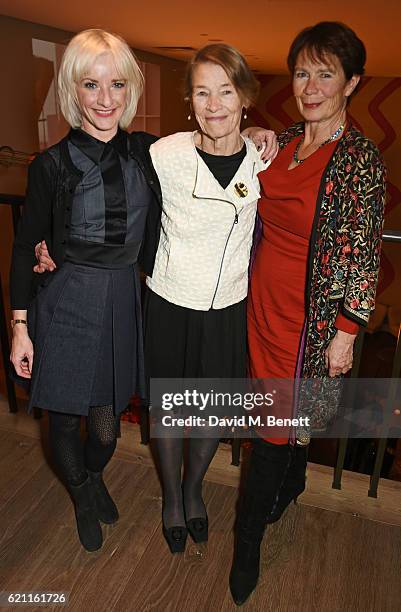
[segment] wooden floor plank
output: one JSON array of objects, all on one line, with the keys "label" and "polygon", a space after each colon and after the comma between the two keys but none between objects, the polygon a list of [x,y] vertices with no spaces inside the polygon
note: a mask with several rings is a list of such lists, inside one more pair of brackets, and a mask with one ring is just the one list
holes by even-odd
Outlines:
[{"label": "wooden floor plank", "polygon": [[[120,595],[147,549],[154,532],[159,527],[161,509],[160,486],[154,469],[143,466],[134,470],[131,464],[115,461],[108,472],[111,493],[118,504],[121,519],[115,526],[104,527],[103,532],[106,537],[101,553],[96,553],[99,557],[97,571],[90,575],[82,572],[75,582],[70,604],[76,611],[93,607],[97,610],[112,610]],[[107,583],[107,590],[103,587]]]},{"label": "wooden floor plank", "polygon": [[[42,499],[47,493],[51,486],[54,486],[56,479],[49,467],[43,460],[37,470],[21,483],[14,479],[14,494],[10,497],[8,502],[3,504],[0,510],[1,523],[0,546],[3,546],[3,542],[8,538],[12,538],[12,535],[19,529],[21,524],[27,520],[27,513],[35,511]],[[27,465],[27,473],[30,467]],[[2,494],[0,489],[0,496]]]},{"label": "wooden floor plank", "polygon": [[23,484],[28,481],[38,468],[43,464],[44,460],[43,453],[40,444],[35,440],[26,436],[18,435],[10,435],[8,432],[0,431],[0,463],[1,467],[0,474],[0,510],[15,495]]},{"label": "wooden floor plank", "polygon": [[[381,478],[377,499],[368,497],[369,479],[367,475],[344,471],[342,481],[342,489],[339,491],[332,488],[333,469],[325,466],[309,463],[306,492],[300,498],[300,504],[326,509],[384,523],[401,526],[401,482]],[[116,457],[132,464],[154,467],[154,461],[150,445],[141,445],[139,426],[122,422],[122,435],[118,442]],[[17,415],[11,415],[7,412],[5,402],[0,400],[0,432],[17,432],[36,439],[46,438],[46,418],[35,420],[21,410]],[[231,445],[221,443],[206,476],[207,481],[231,486],[237,489],[241,478],[241,469],[231,465]]]},{"label": "wooden floor plank", "polygon": [[[203,488],[210,519],[210,542],[205,545],[196,545],[189,540],[184,555],[171,555],[161,533],[161,498],[160,485],[155,469],[141,459],[141,448],[135,460],[127,461],[115,456],[106,470],[105,479],[118,505],[121,517],[116,525],[103,527],[105,540],[102,550],[89,554],[78,543],[72,504],[66,491],[44,459],[39,440],[22,434],[20,425],[19,434],[0,429],[0,499],[7,501],[0,508],[0,590],[57,590],[70,592],[69,610],[79,612],[86,609],[98,612],[127,612],[164,611],[231,612],[235,610],[228,588],[228,577],[232,559],[233,535],[237,488],[208,481]],[[401,528],[352,515],[351,511],[337,512],[304,504],[292,505],[279,523],[269,526],[262,547],[261,578],[257,589],[242,609],[258,612],[396,612],[400,609],[401,593],[400,565],[401,551]],[[315,469],[316,481],[311,486],[312,495],[318,496],[317,482],[326,474]],[[397,504],[397,487],[387,489]],[[18,473],[10,477],[14,463]],[[375,511],[384,513],[385,507]],[[345,492],[351,499],[351,490]]]},{"label": "wooden floor plank", "polygon": [[[124,587],[125,581],[143,554],[154,531],[159,526],[161,509],[160,486],[154,469],[139,466],[134,470],[132,465],[113,460],[104,476],[110,483],[110,490],[118,503],[122,519],[114,526],[103,526],[105,540],[101,551],[90,554],[84,551],[78,541],[71,501],[63,486],[54,480],[50,488],[34,507],[26,507],[23,521],[15,519],[14,529],[9,525],[1,544],[0,563],[2,570],[2,588],[17,588],[15,584],[16,568],[21,567],[24,571],[18,582],[18,589],[66,590],[70,592],[70,609],[82,610],[96,602],[95,610],[108,610],[113,608],[113,601]],[[8,508],[8,524],[11,517],[19,516],[13,508]],[[33,502],[25,490],[21,504]],[[42,517],[42,525],[38,525],[38,517]],[[109,585],[104,592],[104,584]],[[38,478],[34,485],[39,485]],[[52,477],[51,471],[47,478]],[[46,466],[43,471],[50,469]]]},{"label": "wooden floor plank", "polygon": [[[258,588],[243,607],[244,611],[256,611],[260,610],[286,612],[298,610],[333,612],[356,611],[396,611],[400,606],[395,603],[401,601],[401,582],[399,578],[399,564],[395,560],[401,553],[401,530],[397,527],[384,525],[324,510],[300,506],[292,507],[281,521],[267,529],[262,548],[261,575]],[[222,608],[225,612],[232,609],[232,603],[228,594]]]},{"label": "wooden floor plank", "polygon": [[[227,583],[227,572],[231,558],[232,542],[232,527],[234,519],[236,492],[230,487],[224,487],[210,483],[205,483],[204,496],[209,513],[211,538],[208,544],[196,545],[189,538],[185,554],[170,554],[160,529],[154,535],[146,552],[116,605],[115,610],[131,609],[136,610],[173,610],[178,612],[190,610],[219,610],[226,593]],[[156,563],[149,563],[151,558],[158,559]]]}]

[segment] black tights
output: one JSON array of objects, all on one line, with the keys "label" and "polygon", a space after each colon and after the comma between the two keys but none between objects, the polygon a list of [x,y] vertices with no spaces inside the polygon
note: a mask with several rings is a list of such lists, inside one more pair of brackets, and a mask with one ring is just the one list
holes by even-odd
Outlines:
[{"label": "black tights", "polygon": [[167,528],[174,526],[185,526],[185,518],[188,520],[192,518],[206,517],[206,511],[202,496],[202,483],[210,463],[215,455],[219,442],[219,437],[203,437],[188,439],[188,460],[182,481],[181,474],[183,459],[183,439],[166,438],[157,440],[157,445],[160,461],[163,485],[163,522]]},{"label": "black tights", "polygon": [[116,447],[119,424],[119,416],[114,415],[112,405],[91,407],[86,420],[87,426],[87,436],[85,442],[81,440],[80,432],[81,416],[49,411],[49,442],[53,458],[60,474],[64,482],[75,486],[83,483],[87,477],[87,470],[94,472],[101,472],[110,460]]}]

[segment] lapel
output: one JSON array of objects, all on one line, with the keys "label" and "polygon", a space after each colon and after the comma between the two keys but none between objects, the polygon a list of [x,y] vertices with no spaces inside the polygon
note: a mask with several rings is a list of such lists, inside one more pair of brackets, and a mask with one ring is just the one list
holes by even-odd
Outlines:
[{"label": "lapel", "polygon": [[200,156],[196,154],[196,149],[194,141],[194,134],[191,135],[191,142],[192,152],[195,157],[196,171],[193,192],[193,197],[199,199],[203,199],[224,201],[234,205],[238,212],[242,210],[245,206],[259,199],[260,195],[256,175],[258,171],[255,162],[252,161],[252,155],[249,155],[249,143],[244,138],[247,149],[247,155],[250,159],[245,158],[228,186],[224,189],[215,178],[210,171],[206,164]]}]

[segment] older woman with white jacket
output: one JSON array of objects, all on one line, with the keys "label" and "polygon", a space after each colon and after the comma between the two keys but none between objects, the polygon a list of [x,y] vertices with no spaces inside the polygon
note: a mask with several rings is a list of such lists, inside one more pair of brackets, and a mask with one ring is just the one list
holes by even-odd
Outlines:
[{"label": "older woman with white jacket", "polygon": [[[248,287],[248,268],[259,189],[258,173],[267,167],[253,143],[240,135],[241,117],[248,107],[257,100],[258,83],[240,53],[226,44],[209,45],[197,52],[187,68],[186,95],[199,126],[199,131],[178,133],[159,140],[151,146],[150,151],[153,164],[159,178],[163,199],[160,237],[152,275],[146,280],[149,289],[145,309],[145,362],[149,376],[155,378],[244,378],[246,374],[246,298]],[[172,553],[184,551],[188,531],[195,542],[207,541],[208,535],[208,519],[202,496],[202,481],[219,443],[217,432],[205,431],[202,438],[189,438],[188,461],[182,480],[183,438],[160,437],[157,442],[163,481],[163,531]]]}]

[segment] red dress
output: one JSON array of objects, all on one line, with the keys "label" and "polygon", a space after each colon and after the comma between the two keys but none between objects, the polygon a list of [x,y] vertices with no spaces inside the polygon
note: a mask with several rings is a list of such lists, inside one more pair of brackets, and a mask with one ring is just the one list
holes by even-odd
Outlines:
[{"label": "red dress", "polygon": [[[337,143],[333,142],[320,148],[294,169],[288,170],[300,137],[295,139],[281,151],[268,169],[259,174],[263,194],[258,205],[258,210],[263,226],[262,235],[254,262],[248,300],[248,313],[247,318],[249,350],[249,373],[251,378],[294,378],[300,340],[306,314],[305,295],[309,246],[318,193],[322,175]],[[358,325],[339,315],[336,322],[337,327],[351,333],[357,333]],[[287,443],[288,437],[267,440],[277,443]]]}]

